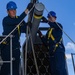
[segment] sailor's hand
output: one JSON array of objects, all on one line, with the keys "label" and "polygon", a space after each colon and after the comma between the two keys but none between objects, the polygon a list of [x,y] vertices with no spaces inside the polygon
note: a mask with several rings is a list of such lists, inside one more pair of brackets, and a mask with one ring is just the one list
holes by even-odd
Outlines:
[{"label": "sailor's hand", "polygon": [[48,23],[48,21],[44,16],[41,18],[41,22],[46,23]]},{"label": "sailor's hand", "polygon": [[33,7],[33,3],[29,3],[27,6],[28,11],[29,10]]}]

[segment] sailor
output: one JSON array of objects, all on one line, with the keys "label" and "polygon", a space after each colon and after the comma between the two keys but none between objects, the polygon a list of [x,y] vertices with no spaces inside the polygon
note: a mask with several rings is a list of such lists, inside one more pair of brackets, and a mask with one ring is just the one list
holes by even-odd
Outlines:
[{"label": "sailor", "polygon": [[[30,2],[27,7],[23,13],[19,16],[16,16],[16,12],[17,6],[15,2],[11,1],[7,3],[6,7],[8,15],[5,17],[4,18],[2,23],[3,27],[3,35],[7,35],[21,22],[26,16],[29,11],[33,6],[32,2],[31,4]],[[20,35],[21,33],[25,33],[26,31],[26,23],[27,22],[23,21],[20,26],[18,26],[16,30],[11,34],[13,35],[12,42],[12,49],[13,63],[12,65],[13,69],[13,75],[19,75],[19,71],[20,57],[20,41],[19,43]],[[9,61],[10,59],[10,44],[9,43],[10,41],[7,37],[6,44],[5,48],[1,50],[1,54],[3,61]],[[1,72],[0,75],[6,75],[10,74],[10,65],[8,62],[7,64],[5,63],[4,62],[1,68]]]},{"label": "sailor", "polygon": [[65,47],[64,47],[62,35],[63,35],[62,29],[63,29],[62,25],[60,23],[56,22],[57,17],[55,12],[54,11],[50,11],[47,16],[48,20],[44,17],[42,17],[42,21],[41,22],[47,23],[51,26],[50,27],[47,32],[45,38],[39,30],[39,35],[41,38],[43,42],[49,51],[50,55],[50,69],[51,75],[67,75],[67,70],[66,63],[65,59],[66,61],[65,56]]}]

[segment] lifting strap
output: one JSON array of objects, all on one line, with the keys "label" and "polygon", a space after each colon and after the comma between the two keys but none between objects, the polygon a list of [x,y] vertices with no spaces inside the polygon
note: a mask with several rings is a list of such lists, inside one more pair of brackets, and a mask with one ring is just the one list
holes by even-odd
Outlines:
[{"label": "lifting strap", "polygon": [[43,18],[41,17],[43,16],[35,15],[34,13],[34,18],[39,19]]}]

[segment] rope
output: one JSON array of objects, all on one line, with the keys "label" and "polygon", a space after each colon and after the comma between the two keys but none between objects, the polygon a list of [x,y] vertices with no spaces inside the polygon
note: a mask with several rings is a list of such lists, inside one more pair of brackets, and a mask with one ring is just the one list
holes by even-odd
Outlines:
[{"label": "rope", "polygon": [[[27,32],[26,33],[27,33],[27,36],[26,36],[26,47],[25,47],[25,75],[27,75],[27,48],[28,48],[28,40],[30,36],[31,46],[32,47],[33,57],[34,57],[35,67],[36,67],[37,75],[39,75],[39,70],[38,70],[37,61],[36,61],[35,52],[34,52],[34,46],[33,47],[32,36],[31,37],[30,28],[27,26]],[[30,34],[29,34],[29,36],[28,36],[28,31],[29,31]],[[28,30],[29,29],[29,30]]]},{"label": "rope", "polygon": [[[28,30],[29,28],[29,32],[30,34],[30,29],[27,25],[27,30],[26,34],[27,32],[26,41],[25,54],[25,75],[27,75],[27,53],[28,41]],[[37,74],[38,75],[39,75],[39,73],[37,63],[34,50],[33,44],[31,36],[30,37],[32,48],[33,55],[36,68]],[[34,5],[33,8],[35,5],[34,3]],[[31,10],[32,10],[32,9],[31,8]],[[29,15],[28,14],[28,16],[29,16]]]},{"label": "rope", "polygon": [[[39,75],[39,72],[37,63],[35,55],[34,48],[32,40],[32,37],[30,33],[30,36],[31,41],[32,49],[34,60],[37,73],[37,75]],[[30,32],[30,28],[29,27],[29,32]]]},{"label": "rope", "polygon": [[[19,24],[7,35],[0,43],[0,44],[6,40],[17,28],[19,26],[21,26],[19,25],[23,22],[24,18],[23,18]],[[31,12],[35,5],[35,3],[33,6],[27,15]]]},{"label": "rope", "polygon": [[27,33],[26,38],[26,42],[25,53],[25,75],[27,75],[27,49],[28,45],[27,47],[28,43],[28,27],[27,25],[26,35]]},{"label": "rope", "polygon": [[[60,26],[57,22],[55,22],[57,26],[61,29],[66,36],[75,44],[75,42],[71,39],[70,35],[69,37],[68,35]],[[49,13],[49,12],[46,8],[45,6],[46,11]],[[52,15],[50,14],[49,14],[50,16]]]}]

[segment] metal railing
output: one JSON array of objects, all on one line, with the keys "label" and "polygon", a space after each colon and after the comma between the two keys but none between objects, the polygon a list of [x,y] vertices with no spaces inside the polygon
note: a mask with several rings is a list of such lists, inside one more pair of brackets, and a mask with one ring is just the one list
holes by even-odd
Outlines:
[{"label": "metal railing", "polygon": [[74,72],[75,75],[75,63],[74,59],[75,53],[71,53],[72,60]]},{"label": "metal railing", "polygon": [[[10,63],[10,75],[13,75],[12,70],[12,60],[13,62],[12,53],[12,37],[14,36],[11,35],[9,36],[10,40],[10,61],[4,61],[2,60],[1,59],[0,64],[6,63]],[[5,36],[0,36],[0,38],[5,38],[7,36],[3,35]]]}]

